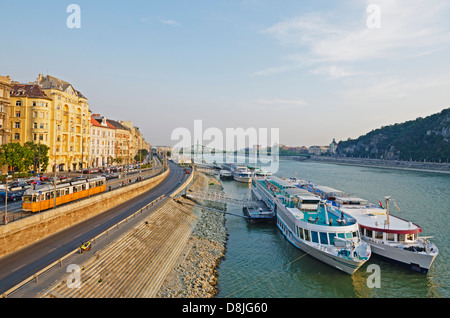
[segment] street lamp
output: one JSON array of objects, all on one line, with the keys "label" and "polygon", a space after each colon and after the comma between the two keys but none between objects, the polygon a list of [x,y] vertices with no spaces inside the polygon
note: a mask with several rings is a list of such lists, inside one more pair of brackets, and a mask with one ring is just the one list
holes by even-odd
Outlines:
[{"label": "street lamp", "polygon": [[8,179],[12,176],[7,174],[5,179],[6,183],[5,192],[5,207],[4,220],[4,224],[6,224],[8,223],[7,210],[8,193]]}]

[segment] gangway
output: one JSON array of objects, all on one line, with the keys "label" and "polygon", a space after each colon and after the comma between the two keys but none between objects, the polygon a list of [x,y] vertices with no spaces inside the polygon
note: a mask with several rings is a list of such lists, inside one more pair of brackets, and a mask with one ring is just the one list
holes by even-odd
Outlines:
[{"label": "gangway", "polygon": [[221,191],[208,190],[206,191],[190,191],[186,192],[185,196],[192,199],[199,200],[212,201],[221,203],[232,204],[250,207],[258,207],[257,200],[246,196],[221,192]]}]

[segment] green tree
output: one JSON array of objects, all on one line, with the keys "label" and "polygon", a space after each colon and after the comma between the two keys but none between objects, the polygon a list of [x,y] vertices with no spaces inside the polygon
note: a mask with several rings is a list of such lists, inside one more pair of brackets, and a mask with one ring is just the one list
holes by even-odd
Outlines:
[{"label": "green tree", "polygon": [[9,167],[11,167],[14,172],[24,172],[28,170],[33,163],[33,152],[27,147],[22,146],[18,143],[9,143],[1,146],[0,149],[0,163],[2,166],[6,165]]},{"label": "green tree", "polygon": [[[46,171],[49,161],[48,153],[49,149],[48,145],[42,144],[37,144],[31,141],[24,143],[24,147],[28,148],[33,154],[33,160],[32,164],[34,172],[35,171]],[[39,168],[40,165],[40,170]]]}]

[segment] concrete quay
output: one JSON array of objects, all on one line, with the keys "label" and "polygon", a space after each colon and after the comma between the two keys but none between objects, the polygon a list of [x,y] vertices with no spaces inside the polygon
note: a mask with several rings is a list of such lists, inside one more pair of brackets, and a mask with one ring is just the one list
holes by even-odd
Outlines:
[{"label": "concrete quay", "polygon": [[360,158],[337,157],[325,156],[312,156],[308,159],[300,158],[292,158],[293,160],[312,161],[337,164],[348,165],[363,166],[381,168],[401,169],[405,170],[424,171],[446,173],[450,173],[450,163],[426,162],[409,161],[376,159]]}]

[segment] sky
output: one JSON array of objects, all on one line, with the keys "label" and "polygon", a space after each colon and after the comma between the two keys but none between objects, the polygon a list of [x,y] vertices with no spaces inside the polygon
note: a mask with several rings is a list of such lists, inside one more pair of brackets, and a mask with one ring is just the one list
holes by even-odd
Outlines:
[{"label": "sky", "polygon": [[[279,129],[279,143],[291,146],[329,145],[334,137],[337,141],[356,138],[380,127],[431,115],[449,107],[450,87],[450,0],[335,0],[277,0],[131,1],[74,0],[10,1],[0,0],[0,17],[3,39],[0,54],[0,74],[21,82],[35,81],[38,74],[51,75],[69,82],[87,97],[91,111],[116,120],[128,120],[138,127],[152,145],[175,145],[172,134],[179,127],[194,132],[194,120],[201,120],[203,129],[216,128],[225,134],[226,128]],[[74,11],[66,12],[70,3],[80,7],[80,28],[69,28],[66,22]]]}]

